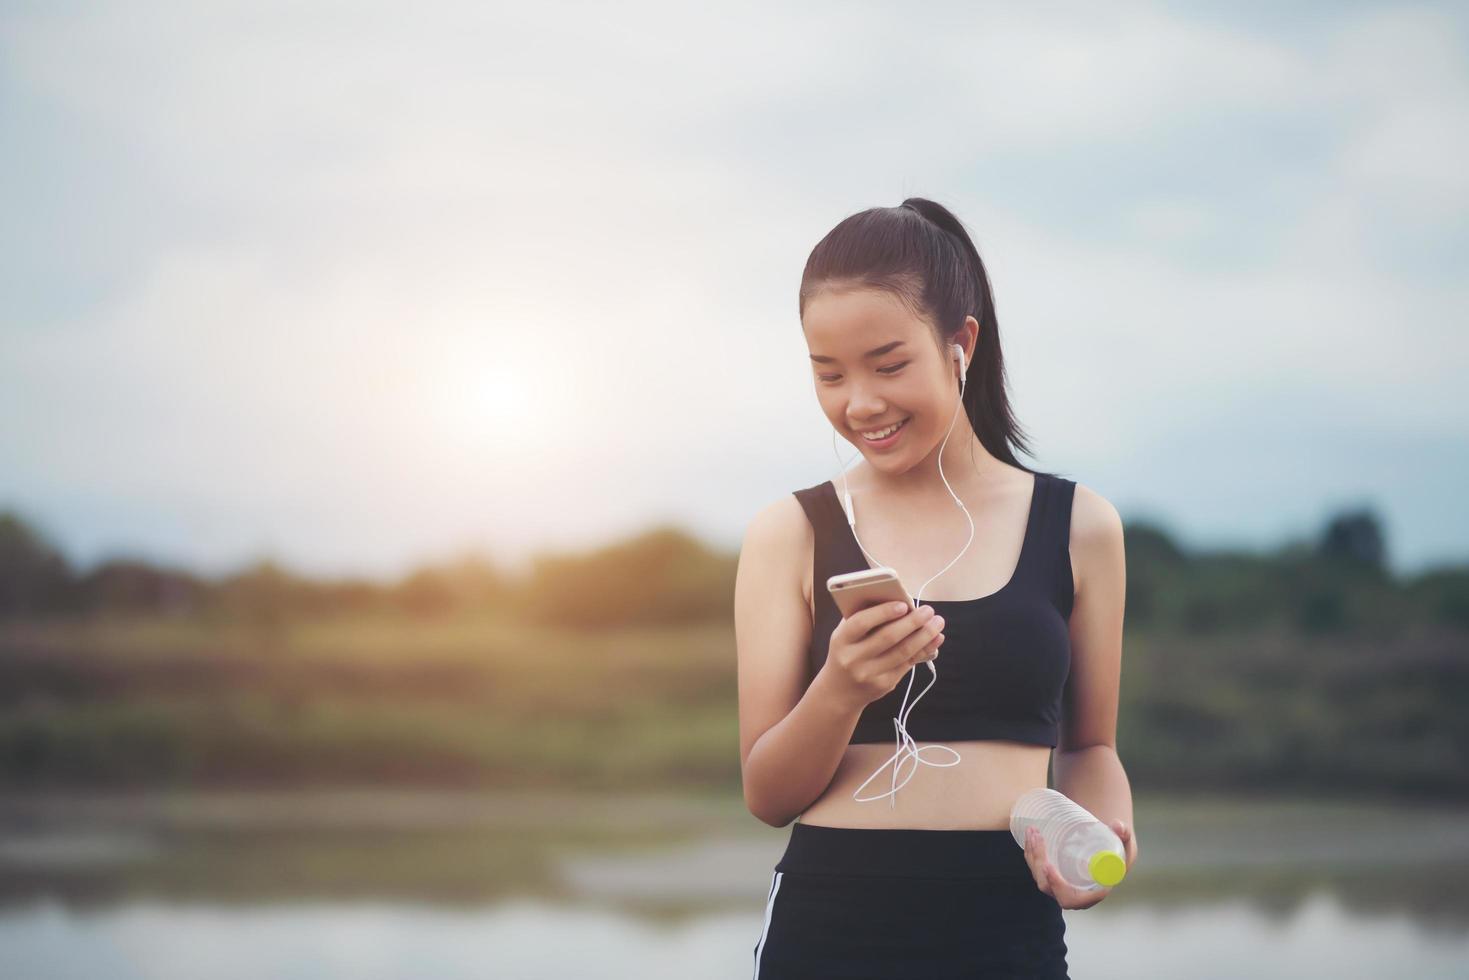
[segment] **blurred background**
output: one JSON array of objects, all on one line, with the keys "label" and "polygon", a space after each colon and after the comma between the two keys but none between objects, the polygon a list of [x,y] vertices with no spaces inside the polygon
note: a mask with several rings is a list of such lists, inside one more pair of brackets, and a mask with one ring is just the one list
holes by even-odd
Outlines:
[{"label": "blurred background", "polygon": [[1126,521],[1128,586],[1118,750],[1131,779],[1142,860],[1096,909],[1066,913],[1072,977],[1469,976],[1469,715],[1468,332],[1469,16],[1460,4],[1428,3],[937,5],[249,4],[8,3],[0,16],[0,973],[9,978],[748,976],[773,866],[788,835],[751,817],[740,796],[732,591],[741,533],[760,506],[836,472],[795,309],[805,255],[845,215],[915,195],[939,199],[964,219],[991,271],[1014,405],[1044,468],[1060,470],[1111,499]]}]

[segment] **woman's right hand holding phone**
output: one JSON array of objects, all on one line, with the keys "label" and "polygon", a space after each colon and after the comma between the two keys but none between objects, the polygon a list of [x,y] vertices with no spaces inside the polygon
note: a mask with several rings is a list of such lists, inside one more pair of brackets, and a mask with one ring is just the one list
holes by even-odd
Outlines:
[{"label": "woman's right hand holding phone", "polygon": [[917,664],[935,659],[944,638],[942,630],[945,621],[928,606],[914,607],[908,603],[887,601],[870,606],[841,621],[831,634],[826,661],[821,670],[835,696],[859,710],[892,691],[906,674]]}]

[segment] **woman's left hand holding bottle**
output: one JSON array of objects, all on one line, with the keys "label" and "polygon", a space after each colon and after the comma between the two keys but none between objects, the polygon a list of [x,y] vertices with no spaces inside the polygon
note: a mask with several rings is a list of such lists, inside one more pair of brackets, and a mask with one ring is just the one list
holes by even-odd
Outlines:
[{"label": "woman's left hand holding bottle", "polygon": [[[1111,894],[1112,888],[1085,889],[1072,884],[1063,878],[1057,868],[1046,858],[1044,838],[1034,827],[1029,827],[1024,854],[1034,876],[1038,887],[1043,893],[1053,896],[1063,909],[1085,909],[1097,904]],[[1108,825],[1123,843],[1127,868],[1131,869],[1138,853],[1135,839],[1129,826],[1120,819],[1115,819]]]}]

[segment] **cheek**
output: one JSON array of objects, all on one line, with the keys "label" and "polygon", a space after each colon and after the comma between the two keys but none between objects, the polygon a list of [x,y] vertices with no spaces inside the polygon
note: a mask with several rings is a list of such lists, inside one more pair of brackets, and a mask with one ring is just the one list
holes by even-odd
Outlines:
[{"label": "cheek", "polygon": [[829,416],[834,415],[840,417],[844,415],[850,400],[850,393],[846,385],[831,386],[825,385],[817,385],[817,396],[824,412]]},{"label": "cheek", "polygon": [[915,390],[912,394],[911,408],[914,415],[925,424],[931,424],[937,419],[947,426],[948,415],[953,409],[953,403],[934,398],[934,394],[931,388],[925,387],[920,390]]}]

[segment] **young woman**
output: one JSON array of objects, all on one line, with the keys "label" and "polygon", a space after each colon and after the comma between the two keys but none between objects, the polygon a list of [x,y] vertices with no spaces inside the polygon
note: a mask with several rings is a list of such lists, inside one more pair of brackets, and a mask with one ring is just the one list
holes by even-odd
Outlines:
[{"label": "young woman", "polygon": [[[735,595],[742,774],[747,807],[771,827],[793,826],[784,854],[774,870],[754,957],[756,978],[1067,977],[1062,909],[1089,908],[1111,890],[1083,891],[1060,878],[1038,840],[1018,848],[1008,829],[1011,806],[1023,792],[1046,785],[1054,748],[1055,787],[1106,822],[1123,838],[1129,868],[1137,855],[1130,786],[1115,749],[1125,580],[1122,524],[1112,504],[1080,483],[1020,465],[1011,446],[1030,454],[1009,407],[989,277],[968,233],[951,211],[927,199],[910,198],[897,208],[872,208],[841,221],[812,251],[802,276],[799,310],[821,408],[834,431],[859,449],[862,460],[843,475],[777,500],[751,520],[742,546]],[[883,603],[843,619],[825,586],[829,576],[882,565],[894,568],[916,603]]]}]

